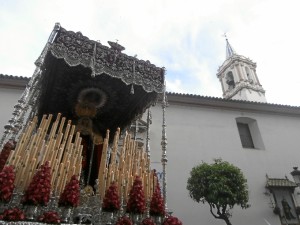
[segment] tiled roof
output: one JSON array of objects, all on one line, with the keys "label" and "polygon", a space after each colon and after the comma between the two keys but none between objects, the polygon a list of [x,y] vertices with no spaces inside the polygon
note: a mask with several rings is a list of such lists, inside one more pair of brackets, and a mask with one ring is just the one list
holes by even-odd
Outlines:
[{"label": "tiled roof", "polygon": [[0,74],[0,78],[9,79],[13,79],[20,80],[29,81],[30,77],[17,76],[2,74]]},{"label": "tiled roof", "polygon": [[293,188],[297,187],[296,183],[293,182],[287,179],[270,178],[267,178],[267,182],[266,187],[269,188],[275,187],[282,188]]},{"label": "tiled roof", "polygon": [[242,103],[248,103],[260,105],[266,105],[270,106],[283,107],[300,108],[299,106],[284,105],[280,104],[270,103],[260,102],[243,100],[231,99],[225,99],[221,97],[208,96],[200,95],[193,94],[183,93],[167,92],[167,95],[176,96],[186,97],[193,98],[199,98],[208,100],[212,100],[221,102],[225,102]]},{"label": "tiled roof", "polygon": [[0,85],[1,87],[5,87],[15,89],[20,89],[20,90],[25,88],[30,79],[30,77],[16,76],[10,75],[0,74]]}]

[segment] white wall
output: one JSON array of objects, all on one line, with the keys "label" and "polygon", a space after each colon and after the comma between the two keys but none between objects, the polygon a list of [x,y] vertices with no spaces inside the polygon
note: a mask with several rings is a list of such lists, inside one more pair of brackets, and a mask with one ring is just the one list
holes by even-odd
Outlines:
[{"label": "white wall", "polygon": [[11,118],[14,108],[13,108],[15,104],[16,104],[20,97],[23,92],[23,90],[0,87],[0,138],[1,138],[4,131],[4,127],[6,123],[7,124],[9,119]]},{"label": "white wall", "polygon": [[231,99],[240,100],[250,101],[257,102],[267,102],[266,99],[265,95],[261,93],[251,90],[252,89],[243,88],[237,93],[233,96],[232,97]]},{"label": "white wall", "polygon": [[[277,115],[252,113],[245,111],[235,111],[229,110],[189,106],[175,105],[170,102],[167,112],[168,162],[167,174],[168,186],[168,207],[177,216],[182,219],[183,224],[194,225],[204,224],[205,225],[213,225],[224,224],[224,221],[218,221],[209,213],[209,208],[201,203],[196,203],[190,198],[186,189],[186,183],[191,169],[202,161],[211,162],[213,158],[221,158],[235,165],[241,169],[248,181],[250,193],[250,203],[252,206],[248,209],[242,210],[238,207],[233,211],[232,224],[241,225],[255,225],[268,224],[263,220],[266,219],[271,225],[280,225],[279,219],[271,210],[269,197],[265,195],[266,173],[269,177],[282,178],[286,175],[292,180],[289,174],[293,169],[291,168],[300,164],[299,157],[300,118]],[[235,118],[240,116],[256,119],[264,142],[265,150],[245,149],[242,148],[238,132]],[[160,147],[161,129],[161,109],[159,105],[152,109],[153,121],[151,129],[151,155],[153,161],[160,161],[161,155]]]}]

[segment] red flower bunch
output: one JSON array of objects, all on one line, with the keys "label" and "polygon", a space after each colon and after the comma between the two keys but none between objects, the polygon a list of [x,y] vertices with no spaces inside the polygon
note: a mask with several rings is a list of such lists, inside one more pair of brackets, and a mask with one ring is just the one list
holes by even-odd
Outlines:
[{"label": "red flower bunch", "polygon": [[34,176],[26,191],[25,192],[23,200],[23,204],[34,205],[45,205],[49,202],[51,189],[51,169],[49,165],[49,162],[46,162],[45,164],[41,166],[41,167]]},{"label": "red flower bunch", "polygon": [[154,221],[150,218],[147,218],[143,219],[140,225],[156,225]]},{"label": "red flower bunch", "polygon": [[182,225],[182,223],[177,217],[169,216],[169,217],[165,219],[162,225]]},{"label": "red flower bunch", "polygon": [[103,203],[102,207],[103,211],[109,212],[113,212],[120,209],[120,202],[118,193],[118,189],[117,185],[113,182],[110,186],[106,191],[103,201]]},{"label": "red flower bunch", "polygon": [[165,211],[164,202],[163,198],[162,198],[160,186],[157,178],[155,174],[156,181],[157,180],[155,189],[151,200],[150,207],[150,215],[155,216],[161,216],[165,215]]},{"label": "red flower bunch", "polygon": [[0,215],[0,220],[11,221],[20,221],[25,219],[25,215],[23,211],[18,208],[14,208],[10,209],[6,209],[3,213],[4,214]]},{"label": "red flower bunch", "polygon": [[4,146],[0,154],[0,172],[1,172],[5,165],[11,151],[11,150],[15,149],[15,146],[16,142],[11,140],[7,142]]},{"label": "red flower bunch", "polygon": [[74,175],[70,178],[72,179],[67,184],[64,189],[60,196],[59,202],[59,206],[63,206],[76,207],[79,205],[80,189],[79,182],[76,175]]},{"label": "red flower bunch", "polygon": [[51,224],[59,224],[61,221],[59,216],[57,212],[53,211],[49,211],[44,213],[38,217],[38,221]]},{"label": "red flower bunch", "polygon": [[130,220],[131,219],[125,216],[121,217],[117,220],[117,221],[115,225],[133,225],[132,221]]},{"label": "red flower bunch", "polygon": [[0,202],[9,202],[12,196],[14,188],[15,175],[14,168],[13,166],[5,166],[1,172],[0,173]]},{"label": "red flower bunch", "polygon": [[138,176],[136,176],[136,180],[135,178],[131,191],[130,189],[129,199],[127,203],[127,212],[130,213],[137,213],[141,214],[145,212],[146,208],[145,199],[142,182],[141,178]]}]

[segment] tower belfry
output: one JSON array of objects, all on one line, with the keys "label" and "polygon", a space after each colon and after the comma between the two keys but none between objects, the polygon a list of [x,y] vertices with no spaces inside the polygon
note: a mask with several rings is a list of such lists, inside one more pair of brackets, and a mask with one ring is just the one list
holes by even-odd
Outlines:
[{"label": "tower belfry", "polygon": [[232,99],[249,101],[262,102],[266,102],[265,91],[259,81],[258,77],[256,73],[256,64],[250,59],[236,53],[230,44],[226,36],[226,59],[222,65],[218,68],[217,76],[221,83],[223,94],[224,99]]}]

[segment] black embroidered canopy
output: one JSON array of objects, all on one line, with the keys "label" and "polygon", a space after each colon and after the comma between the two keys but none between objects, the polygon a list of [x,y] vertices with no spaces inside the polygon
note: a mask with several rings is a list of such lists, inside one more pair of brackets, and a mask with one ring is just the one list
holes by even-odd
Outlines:
[{"label": "black embroidered canopy", "polygon": [[57,23],[48,42],[42,67],[41,86],[41,90],[38,99],[38,113],[40,117],[44,114],[55,114],[59,112],[69,119],[76,117],[74,112],[76,104],[86,98],[88,98],[97,105],[97,112],[93,119],[93,123],[98,131],[104,134],[107,128],[113,131],[118,127],[123,128],[127,126],[147,109],[150,105],[155,103],[159,93],[164,92],[164,68],[157,67],[148,61],[140,60],[134,57],[121,53],[125,48],[119,44],[114,42],[108,42],[110,47],[105,46],[84,36],[79,32],[67,31]]}]

